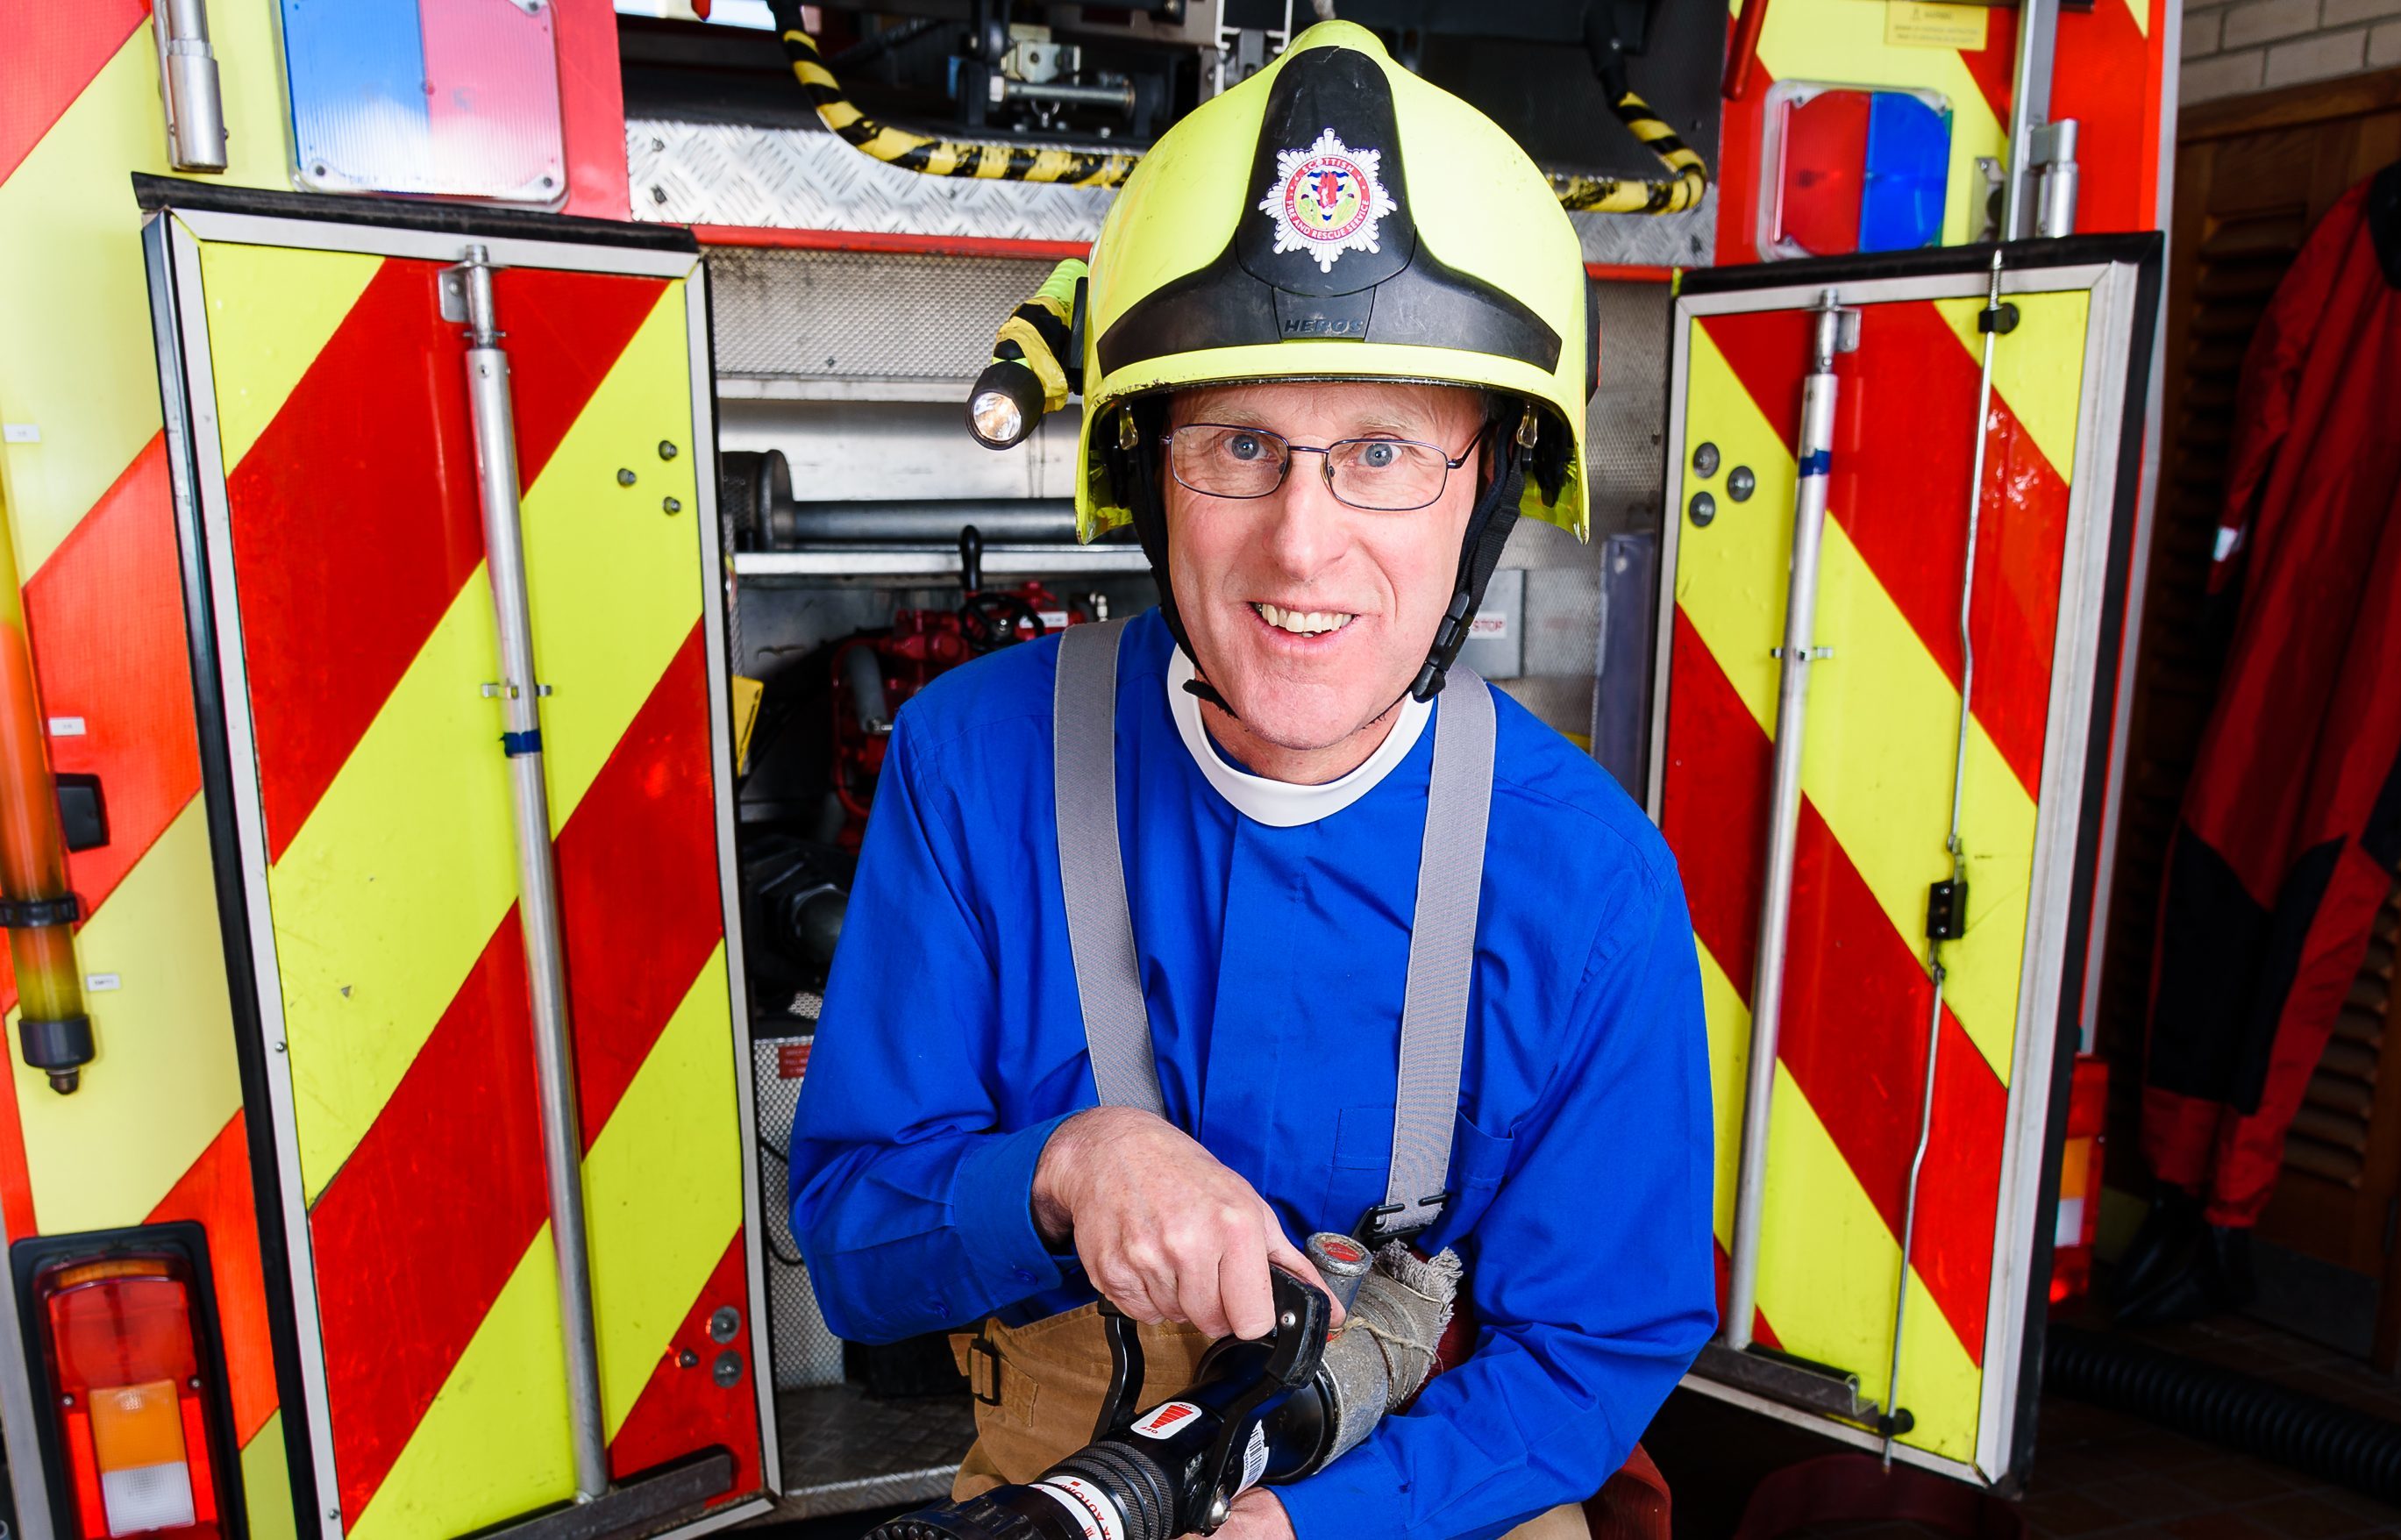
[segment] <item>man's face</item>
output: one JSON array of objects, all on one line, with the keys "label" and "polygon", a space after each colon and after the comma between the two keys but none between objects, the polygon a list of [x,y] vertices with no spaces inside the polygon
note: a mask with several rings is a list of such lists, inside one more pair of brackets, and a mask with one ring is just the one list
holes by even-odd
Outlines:
[{"label": "man's face", "polygon": [[1331,749],[1385,714],[1415,681],[1454,589],[1463,534],[1482,479],[1478,456],[1468,452],[1484,420],[1481,393],[1455,387],[1352,381],[1224,386],[1179,392],[1171,408],[1171,426],[1207,422],[1269,430],[1296,445],[1324,447],[1347,438],[1403,438],[1437,446],[1449,457],[1470,454],[1431,505],[1401,513],[1351,507],[1332,495],[1320,455],[1296,453],[1282,487],[1265,496],[1239,500],[1196,493],[1168,474],[1164,485],[1172,577],[1178,609],[1207,679],[1239,708],[1242,730],[1286,750]]}]

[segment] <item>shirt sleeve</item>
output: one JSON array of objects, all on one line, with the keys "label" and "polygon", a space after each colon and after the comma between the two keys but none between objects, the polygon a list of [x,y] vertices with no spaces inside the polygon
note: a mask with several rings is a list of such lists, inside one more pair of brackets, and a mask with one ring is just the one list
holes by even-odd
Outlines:
[{"label": "shirt sleeve", "polygon": [[985,930],[954,883],[963,869],[949,825],[929,809],[905,708],[888,748],[789,1145],[792,1227],[828,1327],[845,1340],[877,1343],[961,1325],[1061,1282],[1061,1261],[1048,1251],[1033,1223],[1030,1202],[1033,1173],[1058,1117],[1006,1133],[978,1065],[998,1024],[994,959]]},{"label": "shirt sleeve", "polygon": [[1714,1328],[1712,1122],[1706,1038],[1694,942],[1681,889],[1665,858],[1643,892],[1603,929],[1588,964],[1568,1058],[1513,1140],[1524,1148],[1471,1235],[1459,1244],[1479,1334],[1470,1360],[1432,1382],[1414,1405],[1322,1473],[1278,1491],[1299,1540],[1365,1534],[1482,1540],[1555,1506],[1588,1498],[1618,1469]]}]

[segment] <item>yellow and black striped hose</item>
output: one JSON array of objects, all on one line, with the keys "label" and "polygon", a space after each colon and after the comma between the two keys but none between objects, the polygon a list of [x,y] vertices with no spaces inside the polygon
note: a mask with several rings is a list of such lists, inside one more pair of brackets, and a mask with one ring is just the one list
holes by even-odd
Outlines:
[{"label": "yellow and black striped hose", "polygon": [[[798,82],[825,126],[860,152],[903,170],[931,175],[1114,187],[1123,182],[1140,158],[1137,153],[1041,148],[1000,142],[937,138],[903,131],[866,117],[844,94],[801,21],[799,0],[768,0],[780,38]],[[1675,174],[1661,180],[1598,178],[1554,173],[1551,179],[1562,206],[1571,211],[1653,214],[1680,213],[1698,206],[1707,186],[1706,164],[1639,95],[1628,90],[1612,104],[1617,117]]]},{"label": "yellow and black striped hose", "polygon": [[1562,206],[1570,210],[1622,213],[1666,214],[1693,209],[1700,203],[1707,186],[1707,170],[1703,161],[1638,94],[1627,89],[1613,103],[1613,111],[1626,127],[1675,173],[1668,179],[1620,179],[1553,174],[1552,183]]},{"label": "yellow and black striped hose", "polygon": [[1091,187],[1113,187],[1123,182],[1139,158],[1134,155],[940,138],[914,133],[870,119],[847,99],[801,21],[799,0],[770,0],[770,7],[783,46],[799,84],[826,127],[863,154],[903,170],[931,175],[1063,184]]}]

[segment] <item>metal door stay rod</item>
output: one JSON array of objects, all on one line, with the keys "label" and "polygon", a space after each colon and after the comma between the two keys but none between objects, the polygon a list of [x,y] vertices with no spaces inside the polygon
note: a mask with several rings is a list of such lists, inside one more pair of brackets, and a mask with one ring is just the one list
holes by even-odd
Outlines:
[{"label": "metal door stay rod", "polygon": [[1833,361],[1858,346],[1860,313],[1828,288],[1815,308],[1809,373],[1804,381],[1790,561],[1782,643],[1774,652],[1780,668],[1771,787],[1741,1140],[1735,1203],[1726,1309],[1718,1342],[1703,1360],[1705,1370],[1768,1395],[1854,1421],[1873,1422],[1878,1414],[1874,1403],[1859,1400],[1856,1376],[1752,1350],[1771,1127],[1801,799],[1810,669],[1829,655],[1816,644],[1816,618],[1839,383]]}]

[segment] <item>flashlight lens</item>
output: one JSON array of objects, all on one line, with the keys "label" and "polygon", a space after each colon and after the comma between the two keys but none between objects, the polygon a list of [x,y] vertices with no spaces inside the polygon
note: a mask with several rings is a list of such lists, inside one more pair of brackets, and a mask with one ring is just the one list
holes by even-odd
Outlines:
[{"label": "flashlight lens", "polygon": [[985,444],[997,447],[1012,447],[1025,435],[1024,415],[1019,405],[1006,393],[998,391],[986,391],[977,393],[970,405],[970,415],[977,434]]}]

